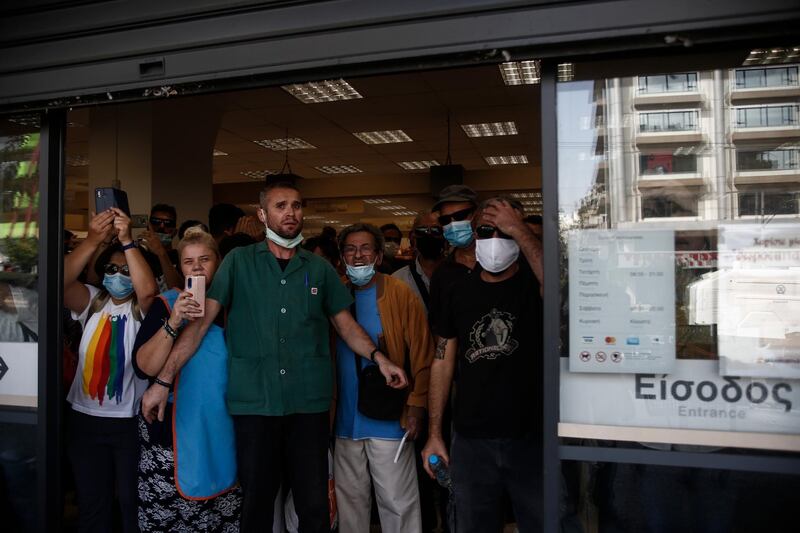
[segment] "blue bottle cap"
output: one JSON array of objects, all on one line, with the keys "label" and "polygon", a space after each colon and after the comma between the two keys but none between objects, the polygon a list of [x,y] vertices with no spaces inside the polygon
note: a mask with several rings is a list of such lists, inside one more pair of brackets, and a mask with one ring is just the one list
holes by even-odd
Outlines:
[{"label": "blue bottle cap", "polygon": [[434,454],[430,456],[429,457],[429,464],[434,465],[438,463],[439,462],[439,458],[438,455]]}]

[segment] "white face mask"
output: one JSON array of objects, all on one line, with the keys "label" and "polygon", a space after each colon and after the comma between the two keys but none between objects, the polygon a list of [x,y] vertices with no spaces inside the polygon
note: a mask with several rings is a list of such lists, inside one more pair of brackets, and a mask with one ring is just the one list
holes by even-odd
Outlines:
[{"label": "white face mask", "polygon": [[513,239],[493,238],[476,240],[476,259],[483,269],[492,273],[498,273],[503,271],[513,264],[517,259],[519,255],[519,246]]},{"label": "white face mask", "polygon": [[266,235],[268,239],[279,246],[284,248],[291,249],[297,247],[303,240],[302,232],[300,233],[292,239],[289,239],[282,237],[266,226]]}]

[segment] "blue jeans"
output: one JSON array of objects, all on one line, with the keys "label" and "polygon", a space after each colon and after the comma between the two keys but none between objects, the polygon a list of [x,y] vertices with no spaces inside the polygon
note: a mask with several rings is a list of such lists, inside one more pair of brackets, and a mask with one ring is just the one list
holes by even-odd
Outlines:
[{"label": "blue jeans", "polygon": [[489,533],[503,531],[503,504],[505,496],[510,499],[520,533],[534,532],[542,530],[541,488],[542,466],[541,438],[532,435],[519,439],[497,438],[468,438],[455,433],[451,449],[451,473],[455,494],[456,533]]}]

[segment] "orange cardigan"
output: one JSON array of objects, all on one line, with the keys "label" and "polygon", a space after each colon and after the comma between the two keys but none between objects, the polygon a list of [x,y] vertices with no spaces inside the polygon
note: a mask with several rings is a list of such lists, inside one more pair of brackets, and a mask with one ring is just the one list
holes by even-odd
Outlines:
[{"label": "orange cardigan", "polygon": [[[410,407],[418,407],[427,410],[427,399],[430,376],[430,369],[434,353],[434,345],[424,306],[418,296],[402,281],[382,273],[376,272],[377,282],[377,304],[383,331],[384,346],[380,347],[391,361],[407,371],[406,357],[409,358],[409,393],[401,424],[405,428],[405,420]],[[346,284],[350,289],[351,283],[346,279]]]}]

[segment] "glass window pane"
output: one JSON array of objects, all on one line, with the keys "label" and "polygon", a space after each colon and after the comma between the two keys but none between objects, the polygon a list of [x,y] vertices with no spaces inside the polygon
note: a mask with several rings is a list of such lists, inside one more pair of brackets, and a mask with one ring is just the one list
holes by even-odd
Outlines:
[{"label": "glass window pane", "polygon": [[[698,83],[715,79],[713,69],[695,74],[703,104],[694,110],[679,98],[658,102],[671,110],[657,110],[639,98],[635,81],[622,78],[577,80],[558,84],[559,223],[562,246],[561,437],[739,447],[742,433],[751,435],[760,448],[789,450],[800,430],[791,412],[800,401],[800,317],[800,241],[799,175],[793,177],[799,152],[794,137],[781,130],[797,114],[798,99],[778,96],[752,107],[729,93],[737,88],[733,80],[762,85],[766,71],[724,69],[727,84]],[[581,118],[603,114],[605,127],[587,131]],[[691,80],[685,73],[667,74],[670,89]],[[790,410],[772,394],[791,390]],[[699,136],[647,135],[656,132],[677,132],[698,131]],[[779,128],[737,135],[737,128]],[[580,154],[603,154],[600,161]]]},{"label": "glass window pane", "polygon": [[38,379],[38,291],[39,173],[38,168],[40,139],[38,115],[0,117],[0,228],[0,421],[0,491],[0,503],[4,510],[3,523],[9,530],[31,531],[36,529],[37,462],[36,425],[5,422],[6,415],[36,412]]}]

